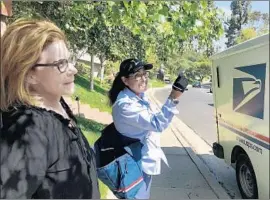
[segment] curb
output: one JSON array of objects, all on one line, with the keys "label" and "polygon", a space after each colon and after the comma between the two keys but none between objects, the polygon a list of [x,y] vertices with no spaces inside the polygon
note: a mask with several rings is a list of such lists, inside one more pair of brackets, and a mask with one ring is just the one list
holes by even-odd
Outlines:
[{"label": "curb", "polygon": [[[175,125],[175,120],[173,120],[171,125],[170,126],[171,129],[174,134],[178,140],[182,145],[191,159],[194,163],[208,184],[211,189],[217,197],[217,198],[222,199],[231,199],[230,197],[222,187],[211,172],[210,172],[208,167],[207,166],[196,154],[192,149],[192,145],[191,145],[185,137],[178,129]],[[159,90],[150,88],[148,93],[150,98],[154,104],[155,103],[160,109],[162,105],[157,99],[156,101],[153,95],[154,90]],[[193,130],[189,128],[187,129],[190,129],[186,132],[193,132]],[[183,124],[185,124],[179,119],[176,120],[180,122]],[[185,148],[187,147],[191,147],[191,148]]]}]

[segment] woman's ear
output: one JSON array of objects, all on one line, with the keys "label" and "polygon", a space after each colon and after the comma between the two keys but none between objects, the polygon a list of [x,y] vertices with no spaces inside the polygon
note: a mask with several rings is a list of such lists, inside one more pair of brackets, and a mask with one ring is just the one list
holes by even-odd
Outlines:
[{"label": "woman's ear", "polygon": [[128,81],[126,77],[121,77],[121,79],[126,86],[128,86]]},{"label": "woman's ear", "polygon": [[33,71],[30,71],[26,76],[26,80],[25,78],[26,83],[32,85],[36,85],[38,82],[36,76]]}]

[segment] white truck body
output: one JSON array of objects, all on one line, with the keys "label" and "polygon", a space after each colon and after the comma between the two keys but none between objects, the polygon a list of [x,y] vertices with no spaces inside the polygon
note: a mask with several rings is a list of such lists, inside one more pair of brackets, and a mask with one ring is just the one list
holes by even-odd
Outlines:
[{"label": "white truck body", "polygon": [[225,160],[225,162],[232,165],[236,170],[236,174],[239,188],[243,198],[251,198],[269,199],[269,146],[269,57],[269,34],[267,34],[256,38],[235,46],[213,56],[212,57],[212,82],[214,102],[216,114],[218,141],[213,144],[213,150],[216,156]]}]

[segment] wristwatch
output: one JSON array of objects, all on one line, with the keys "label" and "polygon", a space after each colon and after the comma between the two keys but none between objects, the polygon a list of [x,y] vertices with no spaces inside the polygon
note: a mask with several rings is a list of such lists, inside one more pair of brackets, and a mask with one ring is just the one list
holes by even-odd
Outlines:
[{"label": "wristwatch", "polygon": [[179,103],[179,99],[173,99],[170,95],[168,98],[176,105]]}]

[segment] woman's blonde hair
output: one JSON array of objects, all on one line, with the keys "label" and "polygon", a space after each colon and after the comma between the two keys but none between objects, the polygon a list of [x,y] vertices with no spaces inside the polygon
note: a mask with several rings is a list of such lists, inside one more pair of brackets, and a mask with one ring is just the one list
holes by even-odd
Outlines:
[{"label": "woman's blonde hair", "polygon": [[23,104],[26,105],[33,105],[33,98],[30,94],[28,85],[25,80],[28,73],[34,65],[39,59],[43,49],[53,42],[58,40],[62,40],[66,42],[66,38],[64,34],[56,25],[51,22],[43,20],[37,20],[19,19],[7,27],[7,29],[1,39],[1,97],[0,108],[2,111],[7,110],[10,106]]}]

